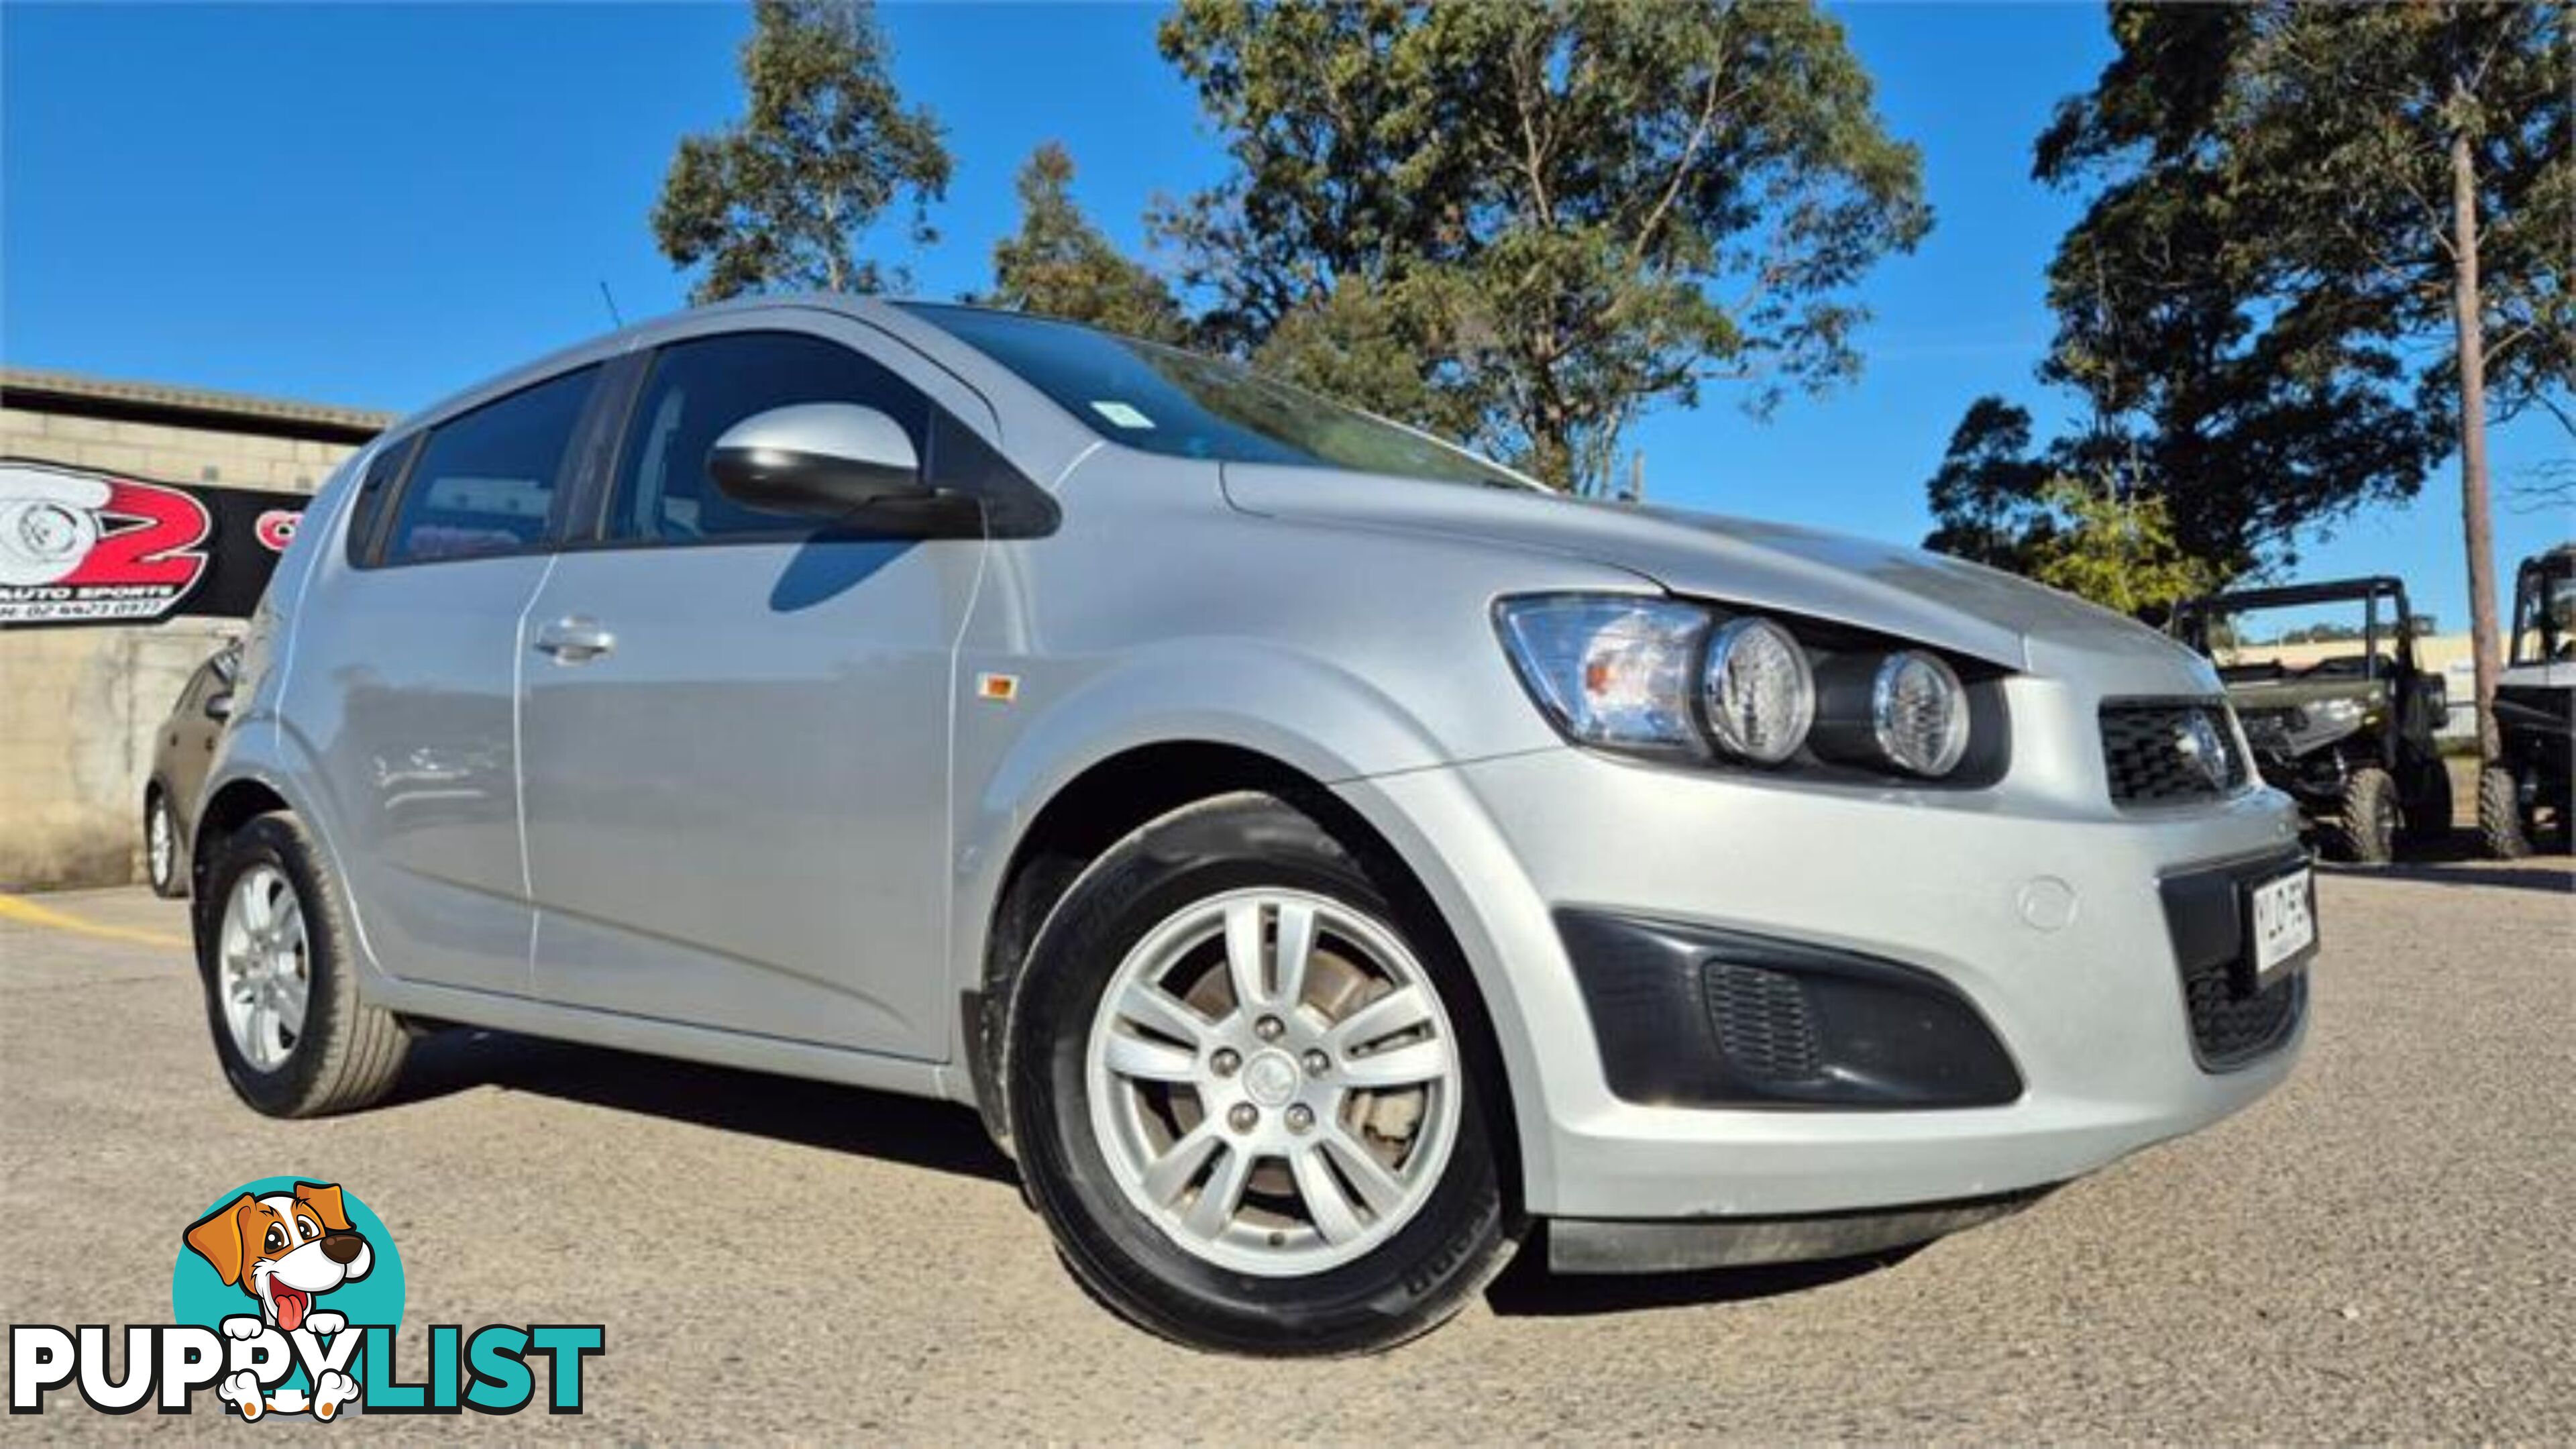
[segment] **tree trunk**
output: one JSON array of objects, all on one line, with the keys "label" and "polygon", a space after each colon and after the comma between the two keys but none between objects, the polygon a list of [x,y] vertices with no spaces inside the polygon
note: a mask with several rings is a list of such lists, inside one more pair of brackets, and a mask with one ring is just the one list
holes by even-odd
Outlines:
[{"label": "tree trunk", "polygon": [[2492,763],[2500,756],[2500,742],[2494,716],[2494,700],[2500,657],[2497,623],[2486,441],[2482,307],[2474,162],[2469,135],[2460,130],[2453,135],[2450,152],[2454,199],[2454,308],[2460,382],[2459,429],[2462,498],[2472,632],[2475,705],[2481,760]]}]

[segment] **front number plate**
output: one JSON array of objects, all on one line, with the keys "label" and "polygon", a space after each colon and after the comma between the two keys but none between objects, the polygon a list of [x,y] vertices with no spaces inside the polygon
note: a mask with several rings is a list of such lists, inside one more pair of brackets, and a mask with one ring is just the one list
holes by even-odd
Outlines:
[{"label": "front number plate", "polygon": [[2256,981],[2266,983],[2286,964],[2295,961],[2316,942],[2312,871],[2304,868],[2255,886],[2251,892],[2251,921]]}]

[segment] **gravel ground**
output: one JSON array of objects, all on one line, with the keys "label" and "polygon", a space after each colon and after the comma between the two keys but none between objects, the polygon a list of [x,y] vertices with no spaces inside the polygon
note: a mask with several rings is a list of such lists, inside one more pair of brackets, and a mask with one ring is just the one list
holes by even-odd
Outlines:
[{"label": "gravel ground", "polygon": [[[2564,857],[2507,867],[2458,862],[2322,881],[2326,942],[2307,1057],[2289,1086],[2226,1125],[2134,1157],[2007,1220],[1890,1261],[1636,1280],[1552,1280],[1525,1260],[1450,1328],[1379,1360],[1273,1365],[1193,1355],[1130,1331],[1084,1298],[966,1112],[862,1092],[509,1038],[448,1038],[422,1062],[398,1105],[330,1122],[271,1123],[237,1105],[219,1081],[184,953],[180,909],[131,891],[44,897],[37,905],[132,934],[111,938],[0,918],[0,1154],[0,1304],[13,1322],[163,1322],[179,1229],[231,1184],[282,1171],[344,1183],[386,1217],[410,1279],[404,1378],[419,1376],[422,1323],[604,1322],[609,1351],[590,1365],[584,1418],[357,1419],[328,1433],[689,1440],[1523,1440],[2576,1440],[2576,882]],[[9,1436],[198,1435],[207,1418],[101,1418],[66,1397]]]}]

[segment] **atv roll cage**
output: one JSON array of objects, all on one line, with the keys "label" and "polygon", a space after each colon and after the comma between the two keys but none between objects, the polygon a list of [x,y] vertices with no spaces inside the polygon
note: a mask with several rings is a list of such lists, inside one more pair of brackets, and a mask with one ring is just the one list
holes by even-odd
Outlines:
[{"label": "atv roll cage", "polygon": [[[2212,640],[2213,623],[2247,613],[2278,608],[2359,600],[2364,608],[2361,678],[2376,679],[2392,673],[2411,674],[2414,670],[2412,617],[2403,583],[2390,575],[2221,593],[2181,602],[2174,613],[2174,633],[2194,649],[2215,659],[2217,648],[2232,646],[2233,641]],[[2275,664],[2268,666],[2222,666],[2222,676],[2234,682],[2264,673],[2277,679],[2291,672]],[[2385,631],[2394,635],[2394,670],[2383,666],[2379,645]],[[2382,601],[2394,623],[2383,626]],[[2328,660],[2311,667],[2311,672],[2336,661]]]}]

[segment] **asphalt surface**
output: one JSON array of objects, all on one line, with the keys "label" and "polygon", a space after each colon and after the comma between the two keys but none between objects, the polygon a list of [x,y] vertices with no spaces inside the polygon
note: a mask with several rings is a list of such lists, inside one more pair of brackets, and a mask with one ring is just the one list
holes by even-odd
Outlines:
[{"label": "asphalt surface", "polygon": [[[417,1377],[424,1323],[602,1322],[608,1351],[589,1366],[586,1416],[343,1421],[327,1435],[964,1441],[2030,1440],[2573,1440],[2576,1433],[2576,902],[2564,858],[2507,866],[2458,862],[2321,881],[2325,932],[2307,1057],[2289,1086],[2226,1125],[2134,1157],[2010,1219],[1888,1261],[1650,1279],[1550,1279],[1525,1259],[1449,1328],[1378,1360],[1276,1364],[1195,1355],[1131,1331],[1084,1297],[968,1113],[886,1096],[512,1038],[448,1038],[420,1056],[397,1105],[320,1123],[272,1123],[237,1104],[218,1078],[175,907],[130,890],[0,901],[0,1305],[12,1322],[165,1322],[178,1233],[215,1195],[253,1177],[288,1172],[342,1183],[385,1216],[409,1275],[404,1377]],[[101,1418],[70,1397],[5,1426],[9,1438],[205,1434],[216,1405],[204,1395],[195,1418]],[[28,905],[81,923],[29,923]]]}]

